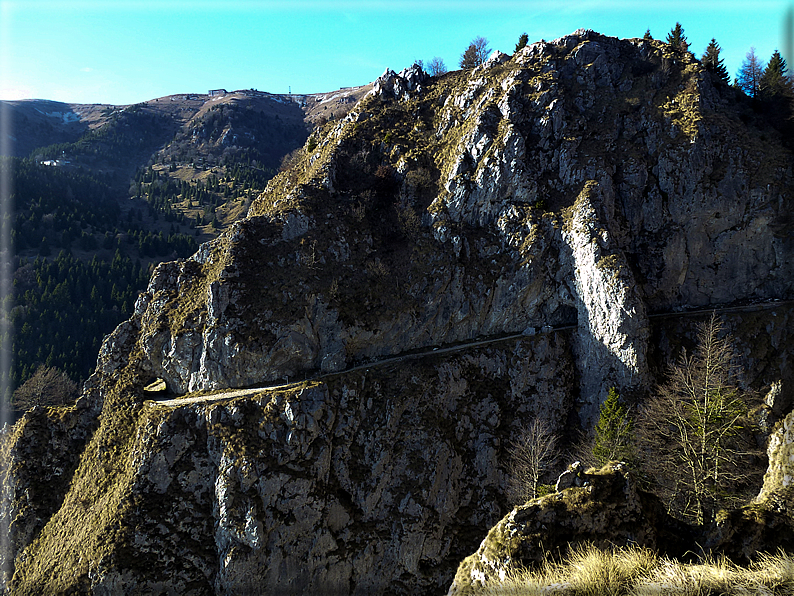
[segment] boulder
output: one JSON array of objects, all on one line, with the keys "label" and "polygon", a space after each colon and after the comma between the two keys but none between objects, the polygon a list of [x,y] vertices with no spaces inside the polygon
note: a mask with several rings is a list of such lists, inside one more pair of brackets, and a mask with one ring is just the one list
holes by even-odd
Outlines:
[{"label": "boulder", "polygon": [[686,538],[692,534],[688,527],[666,515],[663,505],[654,497],[639,490],[633,477],[624,463],[612,462],[599,469],[584,470],[577,461],[560,478],[558,484],[563,490],[531,501],[514,509],[490,530],[477,551],[460,564],[447,596],[460,596],[473,594],[476,588],[493,579],[503,579],[510,569],[522,566],[530,567],[539,565],[550,555],[556,558],[564,556],[573,544],[590,543],[598,547],[637,545],[659,550],[665,553],[682,554],[686,549]]}]

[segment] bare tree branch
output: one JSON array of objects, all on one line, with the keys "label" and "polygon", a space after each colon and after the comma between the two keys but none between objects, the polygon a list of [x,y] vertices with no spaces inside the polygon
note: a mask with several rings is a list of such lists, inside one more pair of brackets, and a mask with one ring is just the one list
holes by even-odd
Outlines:
[{"label": "bare tree branch", "polygon": [[432,76],[438,76],[449,72],[442,58],[436,56],[432,58],[428,64],[428,73]]},{"label": "bare tree branch", "polygon": [[538,496],[538,488],[539,482],[544,473],[551,470],[559,461],[558,440],[547,420],[540,418],[535,418],[529,425],[522,428],[517,441],[510,444],[511,460],[509,467],[508,497],[512,503],[521,504]]},{"label": "bare tree branch", "polygon": [[466,51],[462,54],[460,62],[461,68],[473,68],[484,63],[490,52],[487,39],[479,36],[472,40]]},{"label": "bare tree branch", "polygon": [[740,391],[740,372],[736,365],[730,336],[725,334],[724,326],[713,314],[710,320],[699,327],[697,348],[691,356],[684,352],[677,363],[669,370],[667,382],[660,386],[641,410],[637,425],[638,443],[644,455],[641,459],[647,475],[653,481],[667,503],[672,513],[700,524],[710,521],[718,508],[732,505],[743,500],[754,479],[750,461],[761,452],[755,443],[750,423],[747,417],[751,395]]}]

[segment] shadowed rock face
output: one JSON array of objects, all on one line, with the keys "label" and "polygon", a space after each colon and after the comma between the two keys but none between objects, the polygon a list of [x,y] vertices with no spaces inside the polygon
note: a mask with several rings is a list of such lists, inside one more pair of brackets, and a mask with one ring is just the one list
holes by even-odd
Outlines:
[{"label": "shadowed rock face", "polygon": [[[186,261],[161,264],[136,304],[134,315],[107,337],[78,407],[68,416],[48,411],[45,418],[59,429],[71,419],[76,455],[61,447],[72,482],[57,483],[58,498],[46,504],[25,501],[23,488],[35,465],[10,467],[6,503],[18,521],[12,593],[104,592],[431,594],[446,589],[460,560],[472,552],[508,507],[503,496],[508,446],[523,421],[545,415],[557,432],[590,426],[609,386],[641,397],[658,372],[648,354],[673,353],[673,326],[664,327],[665,347],[649,350],[649,312],[792,296],[791,231],[784,226],[792,201],[791,156],[768,129],[766,143],[740,119],[743,107],[735,90],[717,86],[695,60],[655,41],[619,40],[580,30],[555,42],[532,44],[510,59],[498,55],[479,68],[428,80],[414,69],[386,74],[344,120],[325,127],[293,169],[276,176],[245,218]],[[143,404],[145,382],[161,377],[173,393],[240,387],[325,375],[315,383],[246,398],[162,409]],[[745,337],[771,338],[742,354],[756,368],[759,388],[782,378],[787,332],[781,319],[766,319]],[[350,372],[348,367],[411,351],[570,323],[575,329]],[[591,504],[590,520],[571,521],[570,532],[597,531],[597,505],[620,493],[626,501],[616,509],[639,520],[648,512],[623,478]],[[14,453],[37,453],[47,437],[29,421],[6,444]],[[660,542],[651,523],[642,535]],[[601,524],[605,541],[613,527]]]}]

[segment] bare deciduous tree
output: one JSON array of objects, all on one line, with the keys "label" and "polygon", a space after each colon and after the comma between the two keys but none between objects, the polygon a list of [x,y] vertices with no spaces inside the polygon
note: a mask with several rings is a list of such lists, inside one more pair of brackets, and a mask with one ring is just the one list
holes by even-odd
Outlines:
[{"label": "bare deciduous tree", "polygon": [[428,64],[428,73],[432,76],[438,76],[449,72],[442,58],[438,57],[433,57]]},{"label": "bare deciduous tree", "polygon": [[642,463],[648,475],[656,485],[672,513],[700,524],[710,522],[718,508],[733,505],[747,497],[741,491],[751,482],[752,460],[759,453],[747,415],[751,395],[740,391],[739,371],[735,364],[731,337],[724,334],[724,327],[714,314],[708,322],[699,326],[696,349],[691,356],[684,352],[678,362],[670,368],[667,380],[645,404],[637,421],[638,442],[642,453]]},{"label": "bare deciduous tree", "polygon": [[539,481],[545,472],[549,471],[558,463],[560,456],[557,448],[558,440],[547,420],[540,418],[535,418],[531,423],[521,429],[518,440],[510,444],[511,460],[509,467],[508,497],[512,503],[521,504],[538,496],[538,489]]},{"label": "bare deciduous tree", "polygon": [[78,385],[62,371],[56,368],[40,365],[32,377],[31,377],[14,392],[12,400],[14,409],[21,411],[30,409],[37,405],[54,406],[68,404],[76,398],[78,393]]},{"label": "bare deciduous tree", "polygon": [[490,52],[487,39],[479,36],[474,38],[466,50],[461,56],[460,67],[463,68],[473,68],[480,65],[485,62]]},{"label": "bare deciduous tree", "polygon": [[765,67],[763,63],[755,54],[755,48],[751,47],[744,60],[735,80],[735,85],[743,91],[747,95],[755,98],[759,90]]}]

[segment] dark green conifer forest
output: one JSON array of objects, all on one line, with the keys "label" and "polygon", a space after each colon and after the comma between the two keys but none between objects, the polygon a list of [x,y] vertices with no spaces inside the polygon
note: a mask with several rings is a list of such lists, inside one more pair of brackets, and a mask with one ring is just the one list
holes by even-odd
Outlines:
[{"label": "dark green conifer forest", "polygon": [[149,277],[152,261],[189,256],[197,247],[196,238],[185,232],[155,233],[142,222],[142,215],[133,208],[122,214],[118,201],[112,199],[115,191],[109,181],[84,171],[42,166],[31,159],[3,158],[2,167],[11,169],[13,213],[11,234],[15,255],[12,262],[14,298],[9,312],[13,339],[12,369],[10,383],[11,391],[30,377],[40,364],[58,368],[78,382],[85,380],[93,368],[102,337],[129,316],[139,292],[144,289]]}]

